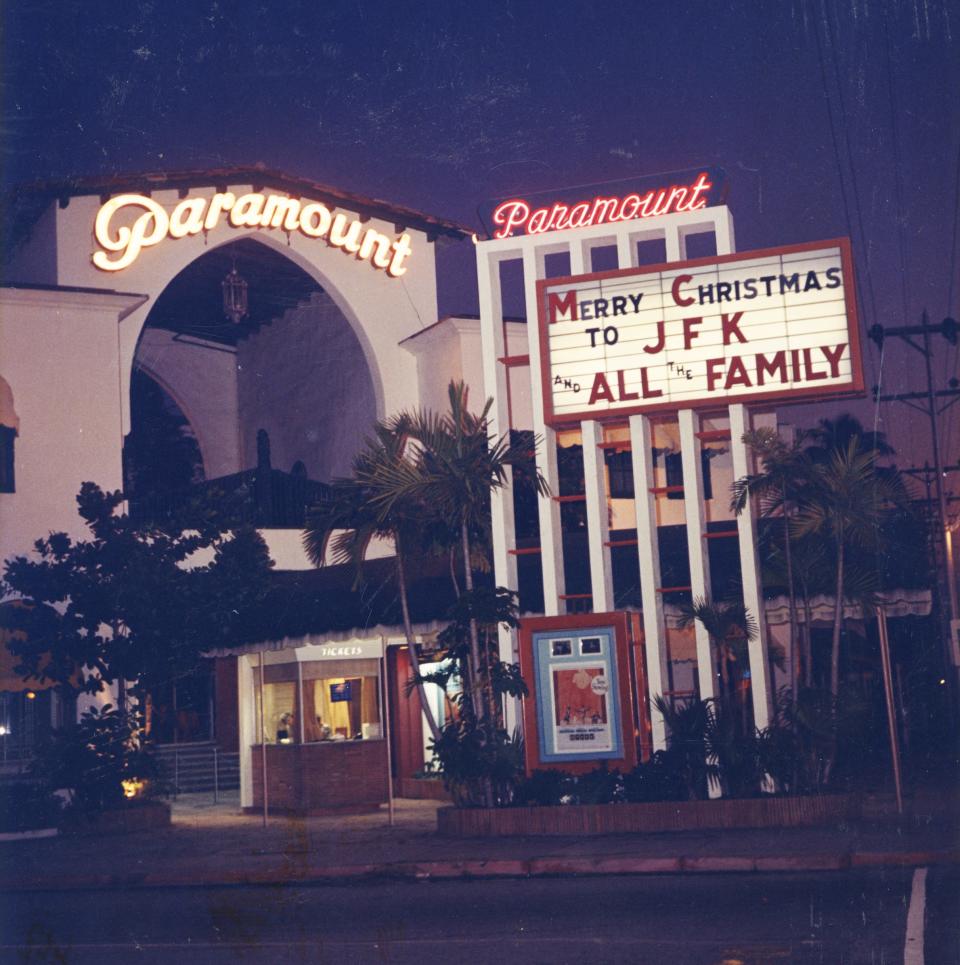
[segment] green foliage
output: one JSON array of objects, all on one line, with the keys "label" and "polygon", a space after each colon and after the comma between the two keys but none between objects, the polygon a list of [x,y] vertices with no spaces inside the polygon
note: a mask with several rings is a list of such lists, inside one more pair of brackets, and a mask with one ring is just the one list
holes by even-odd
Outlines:
[{"label": "green foliage", "polygon": [[[517,666],[499,661],[497,639],[499,625],[517,626],[515,593],[474,583],[474,573],[490,571],[490,492],[507,484],[511,466],[529,464],[530,441],[512,442],[509,435],[491,438],[488,425],[489,400],[479,414],[469,412],[467,391],[463,383],[450,382],[448,412],[439,414],[423,410],[402,413],[375,426],[373,436],[354,461],[352,477],[334,482],[331,501],[310,512],[304,546],[315,565],[323,565],[331,548],[336,562],[354,562],[359,580],[366,548],[373,537],[387,537],[394,542],[400,599],[413,673],[408,695],[416,688],[432,734],[434,752],[448,784],[457,799],[471,804],[481,789],[487,804],[509,797],[504,769],[511,760],[519,767],[514,744],[502,731],[501,704],[503,695],[522,697],[527,691]],[[429,552],[447,556],[457,601],[449,615],[450,623],[438,636],[441,666],[421,671],[407,600],[407,568],[413,556]],[[458,684],[457,717],[440,730],[424,691],[425,682],[446,687],[452,680]],[[542,489],[543,483],[534,470],[535,484]]]},{"label": "green foliage", "polygon": [[492,731],[461,718],[449,721],[441,730],[439,739],[432,741],[430,748],[440,764],[440,769],[445,785],[457,806],[504,806],[512,802],[517,779],[522,769],[523,754],[522,741],[516,734],[512,738],[501,728]]},{"label": "green foliage", "polygon": [[474,703],[461,688],[453,698],[457,711],[456,717],[445,725],[431,747],[447,787],[458,805],[505,805],[512,802],[516,783],[523,766],[522,742],[516,734],[511,739],[500,724],[500,703],[503,696],[524,697],[528,691],[517,664],[502,662],[496,654],[496,633],[499,623],[516,627],[516,594],[503,588],[481,587],[462,593],[449,614],[450,622],[438,635],[442,669],[418,677],[422,681],[429,680],[446,688],[450,680],[463,681],[471,656],[471,624],[477,628],[482,645],[484,679],[489,681],[488,700],[483,706],[483,713],[477,715]]},{"label": "green foliage", "polygon": [[671,703],[658,695],[655,699],[655,706],[666,722],[669,736],[667,752],[670,762],[685,790],[685,797],[692,800],[706,798],[708,780],[717,780],[716,766],[707,764],[706,736],[708,727],[709,706],[705,701],[693,700]]},{"label": "green foliage", "polygon": [[122,805],[126,802],[121,781],[134,779],[151,782],[154,792],[158,787],[158,771],[155,759],[142,745],[140,728],[135,713],[122,714],[110,705],[99,708],[90,708],[77,723],[56,732],[47,746],[40,751],[33,765],[33,774],[48,790],[65,789],[70,793],[70,809],[83,813],[94,813]]},{"label": "green foliage", "polygon": [[684,771],[677,756],[665,751],[656,751],[648,761],[639,763],[634,769],[623,776],[623,795],[625,800],[632,803],[640,803],[684,800],[688,794]]},{"label": "green foliage", "polygon": [[[830,785],[837,786],[858,771],[857,762],[871,758],[872,734],[883,733],[881,720],[875,720],[868,702],[854,690],[848,688],[836,699],[825,689],[803,688],[794,702],[788,691],[782,690],[777,697],[774,720],[759,736],[761,765],[774,781],[781,792],[790,794],[821,793]],[[844,766],[834,771],[831,764],[839,757]]]},{"label": "green foliage", "polygon": [[[130,680],[142,691],[195,668],[202,652],[220,643],[244,641],[248,614],[260,602],[271,563],[263,542],[254,530],[242,530],[230,536],[210,531],[173,532],[143,525],[118,512],[123,498],[119,492],[105,493],[92,483],[84,483],[77,498],[79,511],[90,532],[90,538],[76,541],[61,532],[36,541],[34,558],[17,557],[7,563],[3,591],[26,604],[0,610],[5,629],[24,632],[9,642],[24,674],[53,681],[66,691],[100,692],[106,684]],[[213,549],[213,560],[208,565],[191,567],[188,562],[197,552]]]},{"label": "green foliage", "polygon": [[614,804],[623,802],[640,803],[686,799],[687,795],[679,757],[660,750],[649,761],[640,763],[630,771],[623,773],[616,769],[610,770],[605,764],[577,776],[561,769],[538,770],[517,782],[513,802],[516,806],[551,806],[575,804]]},{"label": "green foliage", "polygon": [[599,766],[590,771],[577,776],[575,784],[575,796],[577,803],[587,805],[616,803],[624,799],[622,774],[616,769],[611,771],[605,761]]},{"label": "green foliage", "polygon": [[575,792],[575,778],[566,771],[556,769],[535,770],[531,775],[518,779],[512,802],[517,806],[554,806],[571,802]]}]

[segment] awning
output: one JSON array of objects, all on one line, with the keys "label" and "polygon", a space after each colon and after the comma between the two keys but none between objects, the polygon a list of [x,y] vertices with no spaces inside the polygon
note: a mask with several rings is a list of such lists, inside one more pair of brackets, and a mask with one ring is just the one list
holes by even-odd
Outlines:
[{"label": "awning", "polygon": [[[925,617],[932,612],[932,595],[929,589],[893,589],[876,594],[883,605],[888,618],[912,616]],[[828,625],[833,622],[835,609],[833,596],[818,594],[810,599],[811,623]],[[766,601],[765,610],[767,621],[770,625],[789,624],[789,597],[782,595]],[[865,616],[859,604],[846,602],[843,608],[844,619],[862,620]],[[799,623],[804,623],[806,618],[804,605],[797,599],[797,618]],[[868,613],[865,618],[871,619],[874,614]]]},{"label": "awning", "polygon": [[[406,643],[406,636],[403,626],[376,625],[372,627],[284,637],[280,639],[241,644],[235,647],[223,647],[204,651],[204,657],[227,657],[308,647],[321,648],[336,644],[347,644],[351,642],[382,641]],[[432,621],[413,625],[413,633],[418,642],[426,642],[449,625],[449,621]],[[349,656],[331,654],[331,658],[349,659]],[[324,659],[323,653],[309,659]],[[359,653],[356,658],[362,658],[365,654]]]}]

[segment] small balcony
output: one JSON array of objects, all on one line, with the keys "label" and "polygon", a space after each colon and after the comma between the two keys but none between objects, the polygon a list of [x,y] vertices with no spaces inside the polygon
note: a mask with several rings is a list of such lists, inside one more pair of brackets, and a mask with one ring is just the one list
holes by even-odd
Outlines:
[{"label": "small balcony", "polygon": [[143,495],[129,494],[129,510],[131,518],[141,523],[159,526],[194,526],[200,520],[226,528],[249,525],[259,528],[284,529],[303,529],[308,508],[329,498],[330,488],[327,484],[266,466],[248,470],[194,484],[188,487]]}]

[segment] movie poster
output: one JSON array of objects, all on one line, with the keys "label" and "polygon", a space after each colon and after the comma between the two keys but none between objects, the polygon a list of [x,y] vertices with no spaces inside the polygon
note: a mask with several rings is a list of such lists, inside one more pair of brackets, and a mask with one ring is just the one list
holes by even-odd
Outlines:
[{"label": "movie poster", "polygon": [[552,669],[555,737],[555,753],[591,753],[613,750],[613,733],[608,704],[608,679],[604,665],[557,668]]}]

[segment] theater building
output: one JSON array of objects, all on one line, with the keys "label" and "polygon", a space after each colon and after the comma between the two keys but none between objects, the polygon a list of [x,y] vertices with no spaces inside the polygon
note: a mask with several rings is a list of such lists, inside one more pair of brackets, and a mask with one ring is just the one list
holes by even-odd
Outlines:
[{"label": "theater building", "polygon": [[[297,812],[378,805],[389,792],[417,793],[415,777],[428,758],[419,707],[403,691],[409,668],[395,593],[362,594],[342,567],[312,568],[301,547],[304,512],[350,464],[372,422],[406,408],[442,408],[449,379],[464,379],[474,400],[493,397],[492,432],[532,433],[550,492],[524,511],[509,487],[493,500],[495,578],[519,592],[525,631],[501,634],[501,655],[521,662],[533,687],[527,707],[507,706],[507,728],[526,721],[530,763],[634,760],[665,743],[663,720],[649,710],[653,695],[715,694],[715,675],[704,630],[679,627],[679,602],[740,588],[748,611],[767,616],[749,650],[749,686],[755,723],[768,722],[774,689],[786,679],[769,658],[788,638],[783,600],[764,600],[758,572],[755,519],[729,512],[729,484],[752,468],[740,437],[750,426],[776,426],[773,406],[787,394],[854,394],[861,389],[847,248],[839,241],[736,258],[732,215],[705,171],[659,192],[540,205],[515,198],[494,212],[489,239],[477,242],[470,228],[402,207],[256,167],[83,180],[32,188],[20,194],[19,233],[0,297],[0,560],[28,552],[34,539],[53,530],[84,537],[74,498],[84,480],[127,493],[130,513],[155,520],[198,487],[245,495],[244,521],[257,524],[275,564],[270,593],[285,621],[269,640],[213,653],[205,672],[151,697],[150,734],[158,744],[238,754],[242,806],[261,807],[265,778],[270,807]],[[476,244],[481,316],[438,317],[436,247]],[[416,632],[425,641],[440,626],[452,591],[440,565],[419,574],[411,598]],[[368,555],[367,581],[389,587],[391,546],[379,545]],[[7,670],[2,699],[24,717],[26,688]],[[828,322],[806,341],[798,329],[807,302]],[[175,435],[177,459],[160,466],[151,456],[164,433]],[[521,293],[526,319],[507,314],[508,293]],[[65,712],[44,696],[44,727]],[[903,597],[903,612],[921,612],[923,603]],[[445,695],[432,694],[442,719]]]}]

